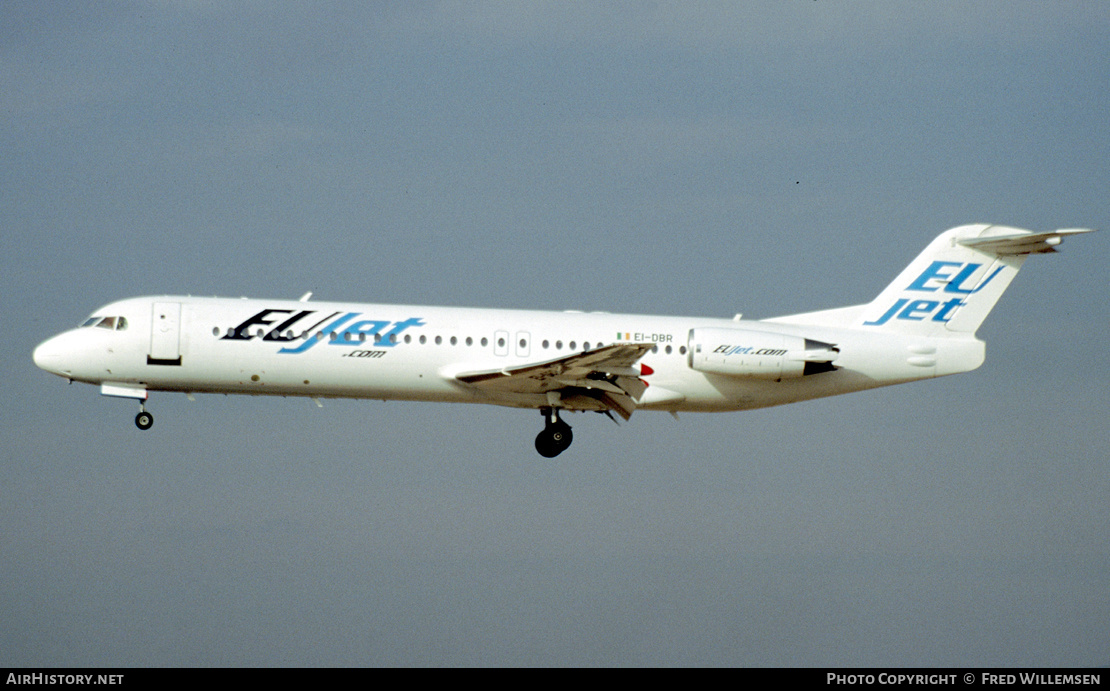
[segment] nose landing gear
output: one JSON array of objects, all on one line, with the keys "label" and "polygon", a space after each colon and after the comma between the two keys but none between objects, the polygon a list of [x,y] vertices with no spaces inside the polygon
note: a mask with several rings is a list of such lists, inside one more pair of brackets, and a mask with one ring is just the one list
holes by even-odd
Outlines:
[{"label": "nose landing gear", "polygon": [[573,439],[571,427],[560,419],[557,408],[542,408],[541,412],[545,419],[545,429],[538,434],[535,441],[536,450],[543,456],[547,458],[553,458],[569,447]]},{"label": "nose landing gear", "polygon": [[145,410],[144,406],[140,403],[140,411],[135,418],[135,425],[141,430],[147,430],[151,428],[153,424],[153,415]]}]

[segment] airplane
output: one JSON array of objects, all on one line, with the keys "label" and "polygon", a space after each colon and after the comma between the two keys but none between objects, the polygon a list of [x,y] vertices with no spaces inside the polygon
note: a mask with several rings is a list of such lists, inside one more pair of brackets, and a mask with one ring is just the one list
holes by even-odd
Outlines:
[{"label": "airplane", "polygon": [[308,397],[312,399],[343,398],[478,403],[540,410],[545,423],[534,444],[543,457],[553,458],[568,448],[574,437],[563,413],[592,411],[628,420],[634,411],[715,412],[756,409],[970,371],[984,363],[986,345],[974,334],[1030,254],[1053,253],[1065,237],[1092,231],[1078,228],[1036,232],[998,225],[973,223],[940,233],[871,303],[759,320],[683,317],[326,302],[313,301],[309,292],[296,301],[170,296],[129,298],[99,308],[78,327],[46,340],[33,350],[35,365],[68,380],[98,385],[101,395],[139,400],[138,429],[150,430],[154,418],[145,406],[150,391],[210,393]]}]

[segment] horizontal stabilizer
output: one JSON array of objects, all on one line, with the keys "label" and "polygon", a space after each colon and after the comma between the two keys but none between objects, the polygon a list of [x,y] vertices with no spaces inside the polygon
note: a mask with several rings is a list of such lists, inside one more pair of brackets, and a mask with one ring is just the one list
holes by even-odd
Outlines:
[{"label": "horizontal stabilizer", "polygon": [[1077,234],[1094,232],[1090,229],[1060,229],[1047,232],[1010,234],[961,239],[956,241],[960,244],[973,249],[1001,256],[1023,255],[1056,252],[1055,247],[1060,244],[1065,236]]}]

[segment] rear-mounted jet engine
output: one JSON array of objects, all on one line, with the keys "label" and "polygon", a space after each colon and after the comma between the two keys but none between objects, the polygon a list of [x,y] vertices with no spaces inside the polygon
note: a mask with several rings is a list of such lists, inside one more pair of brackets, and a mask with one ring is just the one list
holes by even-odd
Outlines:
[{"label": "rear-mounted jet engine", "polygon": [[835,370],[834,361],[840,353],[835,345],[796,336],[766,332],[725,328],[696,328],[689,331],[688,365],[694,370],[705,373],[776,380],[801,377]]}]

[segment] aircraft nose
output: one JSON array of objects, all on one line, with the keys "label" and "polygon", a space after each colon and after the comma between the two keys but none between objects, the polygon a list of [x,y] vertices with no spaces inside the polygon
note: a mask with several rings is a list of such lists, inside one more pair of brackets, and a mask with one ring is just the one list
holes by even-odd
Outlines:
[{"label": "aircraft nose", "polygon": [[32,355],[34,363],[40,368],[48,372],[62,376],[68,376],[71,372],[65,368],[65,357],[67,349],[65,345],[63,335],[59,335],[44,341],[35,348]]}]

